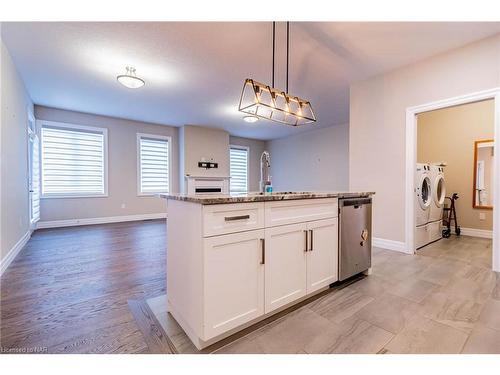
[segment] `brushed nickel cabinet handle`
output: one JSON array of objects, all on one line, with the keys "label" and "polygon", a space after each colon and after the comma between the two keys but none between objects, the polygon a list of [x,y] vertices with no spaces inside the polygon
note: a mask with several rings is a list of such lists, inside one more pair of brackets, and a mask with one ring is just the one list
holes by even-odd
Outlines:
[{"label": "brushed nickel cabinet handle", "polygon": [[306,230],[304,230],[305,236],[305,245],[304,252],[307,252],[308,250],[308,231]]},{"label": "brushed nickel cabinet handle", "polygon": [[313,251],[313,230],[309,230],[310,232],[310,246],[309,251]]},{"label": "brushed nickel cabinet handle", "polygon": [[235,216],[225,217],[225,221],[228,222],[230,221],[245,220],[250,218],[250,215],[241,215],[239,216]]},{"label": "brushed nickel cabinet handle", "polygon": [[261,260],[260,264],[264,265],[265,263],[265,239],[263,238],[260,239],[261,243]]}]

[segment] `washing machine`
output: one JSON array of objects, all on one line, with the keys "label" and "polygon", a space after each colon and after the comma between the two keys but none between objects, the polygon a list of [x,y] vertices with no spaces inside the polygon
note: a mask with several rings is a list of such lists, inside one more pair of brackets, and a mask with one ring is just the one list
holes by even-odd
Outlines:
[{"label": "washing machine", "polygon": [[416,225],[417,227],[425,225],[429,222],[430,214],[430,208],[432,201],[432,185],[430,177],[430,164],[417,163],[415,177],[415,205]]}]

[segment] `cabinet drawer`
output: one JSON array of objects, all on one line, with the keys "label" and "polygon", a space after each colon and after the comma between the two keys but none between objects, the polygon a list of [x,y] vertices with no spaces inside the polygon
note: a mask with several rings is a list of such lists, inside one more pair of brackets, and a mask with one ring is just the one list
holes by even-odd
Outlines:
[{"label": "cabinet drawer", "polygon": [[289,224],[311,221],[337,217],[338,215],[338,202],[337,198],[327,198],[323,199],[309,199],[271,202],[266,202],[265,209],[265,221],[266,227],[270,227]]},{"label": "cabinet drawer", "polygon": [[256,203],[243,203],[215,205],[209,205],[203,206],[203,232],[205,237],[238,232],[256,229],[260,229],[264,227],[264,202],[258,202]]}]

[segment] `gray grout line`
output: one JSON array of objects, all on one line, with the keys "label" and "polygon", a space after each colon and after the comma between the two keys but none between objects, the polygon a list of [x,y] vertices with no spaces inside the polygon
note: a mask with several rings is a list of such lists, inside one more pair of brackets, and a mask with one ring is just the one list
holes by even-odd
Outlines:
[{"label": "gray grout line", "polygon": [[[425,254],[418,254],[414,257],[420,257],[421,261],[429,262],[428,266],[423,263],[424,267],[420,270],[409,275],[404,279],[400,280],[392,279],[386,279],[375,272],[373,276],[377,279],[395,286],[403,282],[411,282],[411,279],[420,280],[419,275],[440,260],[444,264],[451,262],[450,264],[460,265],[460,267],[473,267],[478,269],[470,268],[475,272],[480,273],[490,268],[484,266],[480,261],[465,260],[458,257],[449,256],[445,253],[438,256],[433,256]],[[462,353],[464,349],[470,340],[472,331],[478,326],[479,321],[473,322],[469,332],[468,328],[462,329],[452,325],[444,321],[439,321],[434,317],[426,316],[424,311],[419,311],[415,313],[423,319],[431,321],[435,324],[450,329],[455,332],[459,332],[466,337],[457,354]],[[374,296],[372,294],[360,291],[355,288],[357,292],[364,296],[373,298],[372,303],[385,295],[393,295],[420,306],[425,306],[424,302],[431,294],[440,290],[444,286],[425,280],[424,281],[434,285],[422,301],[418,302],[406,297],[403,297],[385,290]],[[377,353],[384,354],[383,351],[388,351],[387,347],[406,329],[411,322],[410,316],[410,323],[406,322],[400,330],[396,333],[388,331],[379,325],[372,323],[361,318],[357,318],[362,321],[366,321],[370,325],[388,333],[390,336],[385,344],[381,347]],[[287,319],[290,315],[285,315],[253,331],[249,332],[243,336],[216,349],[215,353],[229,346],[242,341],[250,335],[265,329],[270,324],[277,324]],[[388,253],[379,251],[379,255],[385,256],[385,254],[389,254],[390,258],[373,267],[376,269],[389,264],[400,256],[405,256],[404,254]],[[351,285],[360,280],[358,279],[337,286],[331,293],[334,294],[345,288],[351,289]],[[485,303],[480,303],[481,308],[480,315],[485,307]],[[308,304],[299,307],[310,309]],[[448,251],[454,248],[450,246],[443,251]],[[309,302],[314,303],[323,298],[321,297],[316,300]],[[302,351],[309,354],[306,349],[302,347]],[[451,281],[451,279],[446,282],[447,286]],[[356,317],[356,312],[350,317]],[[453,295],[448,296],[453,299]],[[455,321],[460,324],[459,320]]]},{"label": "gray grout line", "polygon": [[467,337],[459,352],[459,354],[463,354],[463,351],[471,336],[472,331],[471,329],[471,333],[467,335]]}]

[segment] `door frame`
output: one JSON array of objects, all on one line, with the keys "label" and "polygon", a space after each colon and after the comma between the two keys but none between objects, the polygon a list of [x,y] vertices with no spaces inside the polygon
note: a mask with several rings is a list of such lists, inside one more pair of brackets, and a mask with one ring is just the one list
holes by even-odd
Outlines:
[{"label": "door frame", "polygon": [[[27,121],[26,125],[27,143],[27,173],[28,179],[27,183],[28,191],[28,213],[30,229],[32,231],[36,229],[36,225],[40,218],[39,216],[35,221],[32,217],[33,214],[32,209],[32,194],[30,190],[32,189],[32,174],[33,172],[31,163],[32,164],[30,144],[30,140],[32,136],[37,137],[35,138],[39,143],[38,127],[38,123],[31,108],[28,105],[27,110]],[[40,144],[39,146],[39,169],[40,167]],[[29,127],[32,123],[33,128]],[[39,173],[40,176],[40,170]]]},{"label": "door frame", "polygon": [[[491,99],[493,99],[495,104],[494,127],[494,143],[496,149],[500,149],[500,87],[496,87],[491,89],[436,101],[421,105],[406,108],[406,164],[405,187],[405,248],[407,253],[415,254],[415,218],[414,195],[415,188],[414,177],[414,171],[417,158],[417,120],[416,116],[421,113],[444,108]],[[494,271],[500,272],[500,209],[493,209],[493,236],[492,267]],[[493,207],[500,207],[500,173],[495,173],[494,178],[494,196]],[[500,158],[495,158],[494,167],[495,171],[500,170]]]}]

